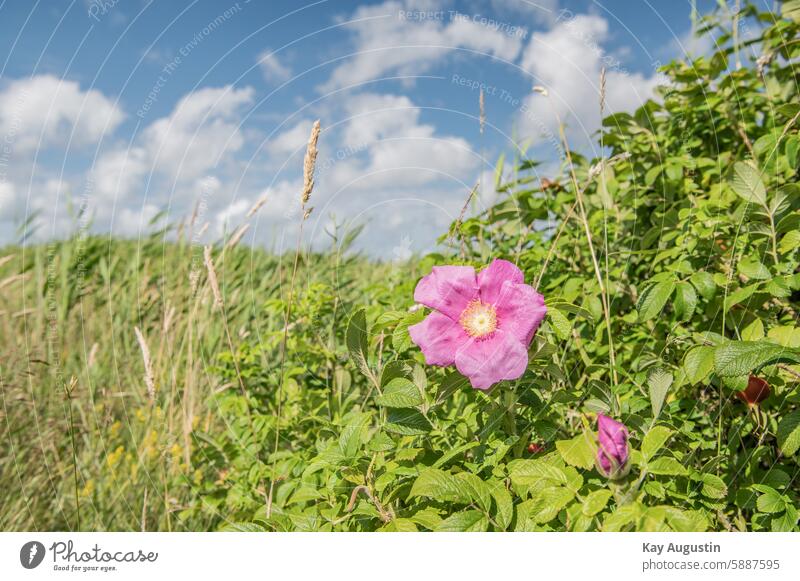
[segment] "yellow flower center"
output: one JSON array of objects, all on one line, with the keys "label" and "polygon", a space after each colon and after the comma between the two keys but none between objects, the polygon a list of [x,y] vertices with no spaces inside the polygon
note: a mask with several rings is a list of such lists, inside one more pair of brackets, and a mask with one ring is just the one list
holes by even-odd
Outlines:
[{"label": "yellow flower center", "polygon": [[467,334],[474,338],[481,338],[491,334],[497,329],[497,315],[494,306],[489,304],[483,303],[480,300],[476,299],[469,303],[467,307],[460,316],[459,321],[461,325]]}]

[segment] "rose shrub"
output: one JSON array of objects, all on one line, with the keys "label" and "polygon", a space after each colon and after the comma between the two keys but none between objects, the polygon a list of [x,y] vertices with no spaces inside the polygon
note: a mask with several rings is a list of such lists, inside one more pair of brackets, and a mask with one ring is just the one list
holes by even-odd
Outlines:
[{"label": "rose shrub", "polygon": [[[663,66],[667,84],[638,111],[607,116],[600,136],[607,156],[591,160],[572,150],[558,174],[543,180],[523,149],[497,167],[498,204],[454,225],[441,241],[454,249],[412,261],[359,294],[345,281],[304,289],[294,310],[284,379],[278,377],[279,332],[234,353],[249,385],[257,385],[246,401],[233,389],[218,395],[215,403],[229,418],[228,434],[203,436],[194,452],[206,465],[203,503],[185,510],[226,516],[218,525],[249,530],[527,531],[536,530],[798,530],[800,419],[800,328],[796,325],[800,290],[800,187],[797,183],[800,154],[798,77],[794,64],[800,56],[798,2],[785,2],[783,17],[746,5],[740,15],[758,37],[738,45],[726,11],[703,18],[701,29],[717,39],[713,55]],[[730,61],[755,49],[750,65],[737,69]],[[234,378],[230,359],[219,366],[223,377]],[[286,304],[272,303],[270,314],[282,313]]]}]

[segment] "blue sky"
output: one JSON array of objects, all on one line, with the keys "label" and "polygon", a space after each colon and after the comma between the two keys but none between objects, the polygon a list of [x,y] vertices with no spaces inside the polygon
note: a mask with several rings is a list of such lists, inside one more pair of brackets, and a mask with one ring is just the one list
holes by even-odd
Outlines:
[{"label": "blue sky", "polygon": [[[482,205],[494,200],[489,176],[498,155],[529,141],[533,154],[553,166],[552,113],[530,89],[534,84],[548,87],[553,105],[567,122],[572,144],[592,153],[592,133],[598,125],[597,82],[601,66],[608,68],[608,102],[610,110],[630,110],[652,95],[659,78],[654,68],[686,51],[707,52],[710,44],[690,40],[690,1],[449,0],[321,1],[241,1],[147,2],[140,0],[0,1],[0,136],[0,244],[16,240],[15,226],[35,213],[36,239],[60,236],[81,226],[69,212],[70,203],[86,205],[93,230],[137,237],[147,232],[151,218],[162,209],[173,224],[196,212],[196,242],[211,242],[247,222],[246,242],[284,249],[295,227],[304,147],[312,120],[319,118],[323,128],[309,239],[323,245],[333,225],[367,224],[359,246],[370,254],[391,259],[428,250],[458,212],[472,185],[481,179]],[[480,86],[485,89],[487,124],[482,136],[479,130],[478,105]],[[697,0],[701,14],[716,2]],[[249,211],[263,198],[264,204],[255,214]]]}]

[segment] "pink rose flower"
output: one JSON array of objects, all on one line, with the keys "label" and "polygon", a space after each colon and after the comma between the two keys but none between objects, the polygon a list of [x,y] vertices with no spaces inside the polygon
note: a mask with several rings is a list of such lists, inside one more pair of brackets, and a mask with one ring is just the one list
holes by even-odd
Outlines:
[{"label": "pink rose flower", "polygon": [[501,381],[517,379],[525,372],[528,362],[528,347],[547,311],[543,296],[524,282],[523,272],[510,262],[497,259],[476,275],[472,266],[435,266],[431,273],[420,280],[414,294],[415,301],[435,310],[424,321],[409,328],[410,337],[422,350],[427,364],[439,366],[455,365],[459,372],[470,379],[473,388],[486,389]]}]

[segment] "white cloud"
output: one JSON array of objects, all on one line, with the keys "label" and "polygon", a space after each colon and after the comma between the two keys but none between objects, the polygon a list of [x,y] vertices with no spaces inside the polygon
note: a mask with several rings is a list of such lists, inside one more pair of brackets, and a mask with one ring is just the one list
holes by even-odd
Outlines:
[{"label": "white cloud", "polygon": [[418,19],[404,14],[420,9],[395,0],[389,0],[381,4],[361,6],[351,16],[347,26],[355,35],[355,54],[334,69],[329,80],[320,87],[323,92],[381,78],[388,75],[412,76],[424,74],[440,61],[462,47],[509,61],[516,59],[522,45],[521,36],[465,18],[452,18],[449,10],[438,11],[439,16]]},{"label": "white cloud", "polygon": [[301,120],[292,127],[270,139],[266,145],[266,150],[272,155],[284,158],[297,152],[303,149],[308,141],[312,125],[312,121],[308,120]]},{"label": "white cloud", "polygon": [[143,179],[149,175],[166,179],[170,186],[193,184],[241,149],[245,141],[240,126],[242,109],[253,101],[253,92],[251,88],[236,89],[228,86],[221,88],[205,88],[191,93],[182,98],[168,117],[158,119],[145,128],[132,147],[111,149],[100,157],[91,172],[95,191],[100,195],[126,198],[129,194],[143,194]]},{"label": "white cloud", "polygon": [[123,112],[107,97],[94,88],[83,92],[77,82],[61,79],[51,75],[41,75],[13,81],[0,92],[0,132],[10,139],[15,149],[26,151],[56,146],[61,147],[79,147],[96,143],[105,135],[114,131],[124,118]]},{"label": "white cloud", "polygon": [[242,147],[244,140],[240,127],[242,108],[252,102],[254,93],[252,88],[235,89],[229,86],[220,88],[206,88],[195,91],[182,98],[169,117],[159,119],[146,128],[140,143],[146,146],[157,169],[177,180],[192,180],[198,178],[221,161],[224,155],[232,154]]},{"label": "white cloud", "polygon": [[420,122],[420,109],[405,95],[366,93],[348,98],[345,111],[352,116],[345,124],[342,141],[347,145],[345,151],[356,152],[333,165],[331,177],[336,186],[361,189],[375,188],[404,189],[450,179],[460,179],[469,174],[478,160],[469,143],[460,137],[437,135],[435,126]]},{"label": "white cloud", "polygon": [[6,216],[12,212],[15,200],[15,189],[12,183],[0,181],[0,215]]},{"label": "white cloud", "polygon": [[291,69],[280,61],[276,55],[270,50],[265,50],[258,56],[258,63],[265,79],[269,82],[279,82],[284,81],[291,77],[292,73]]},{"label": "white cloud", "polygon": [[[532,75],[532,84],[546,86],[553,105],[568,128],[574,147],[591,141],[591,134],[600,126],[599,95],[599,78],[602,67],[606,66],[606,114],[633,110],[652,97],[660,78],[655,74],[650,76],[628,72],[614,56],[603,49],[602,44],[608,40],[608,22],[600,16],[583,14],[560,22],[546,32],[534,33],[522,56],[521,66]],[[520,122],[526,134],[542,134],[556,126],[551,110],[541,96],[530,95],[523,108],[528,113],[521,115]]]}]

